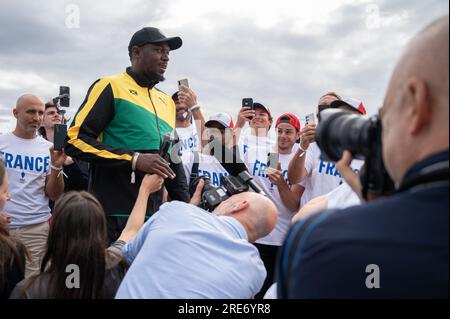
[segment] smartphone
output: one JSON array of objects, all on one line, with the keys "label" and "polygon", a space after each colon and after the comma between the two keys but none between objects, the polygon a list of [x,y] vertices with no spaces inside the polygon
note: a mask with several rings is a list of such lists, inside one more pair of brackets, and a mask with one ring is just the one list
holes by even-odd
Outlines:
[{"label": "smartphone", "polygon": [[315,117],[314,113],[310,113],[305,116],[305,125],[308,125],[315,124]]},{"label": "smartphone", "polygon": [[182,80],[178,80],[178,89],[181,90],[181,87],[182,85],[187,87],[188,88],[189,88],[189,84],[188,79],[180,79]]},{"label": "smartphone", "polygon": [[58,151],[63,149],[65,141],[67,134],[67,125],[65,124],[55,124],[54,129],[54,150],[58,150]]},{"label": "smartphone", "polygon": [[278,169],[279,158],[279,154],[278,153],[274,153],[270,152],[272,153],[268,153],[268,159],[267,166],[276,170]]},{"label": "smartphone", "polygon": [[70,88],[67,86],[60,86],[59,96],[60,98],[60,104],[58,104],[62,107],[69,107],[70,103]]},{"label": "smartphone", "polygon": [[[242,107],[246,107],[251,109],[252,111],[253,109],[253,99],[251,98],[243,98],[242,101]],[[249,121],[250,120],[254,119],[252,117],[248,117]]]},{"label": "smartphone", "polygon": [[307,125],[315,124],[315,117],[314,113],[310,113],[300,118],[301,126],[302,129]]}]

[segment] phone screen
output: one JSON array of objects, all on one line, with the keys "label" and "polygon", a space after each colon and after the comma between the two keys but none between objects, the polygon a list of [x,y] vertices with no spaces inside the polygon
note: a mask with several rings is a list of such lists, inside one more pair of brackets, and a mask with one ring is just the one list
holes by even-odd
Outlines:
[{"label": "phone screen", "polygon": [[55,124],[54,129],[54,149],[57,150],[62,150],[64,146],[65,141],[67,134],[67,125],[65,124]]},{"label": "phone screen", "polygon": [[189,84],[188,79],[182,79],[178,81],[178,87],[180,91],[182,85],[187,87],[188,88],[189,88]]},{"label": "phone screen", "polygon": [[267,166],[276,170],[278,169],[279,155],[278,153],[268,153],[268,159]]},{"label": "phone screen", "polygon": [[300,118],[301,126],[303,128],[307,125],[311,125],[316,123],[315,118],[315,117],[314,113],[310,113]]},{"label": "phone screen", "polygon": [[253,99],[251,98],[243,98],[242,103],[242,107],[250,107],[248,108],[253,109]]}]

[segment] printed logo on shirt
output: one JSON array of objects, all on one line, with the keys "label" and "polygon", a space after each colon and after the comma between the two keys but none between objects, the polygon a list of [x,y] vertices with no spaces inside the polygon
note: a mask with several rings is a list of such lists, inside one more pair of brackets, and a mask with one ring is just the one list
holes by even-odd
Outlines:
[{"label": "printed logo on shirt", "polygon": [[198,148],[198,141],[197,134],[186,139],[180,139],[179,144],[178,156],[182,156],[183,152],[188,150],[191,151],[196,151]]},{"label": "printed logo on shirt", "polygon": [[129,89],[129,92],[133,95],[137,96],[138,94],[139,93],[135,90],[131,89]]},{"label": "printed logo on shirt", "polygon": [[199,176],[204,176],[208,177],[213,185],[219,187],[217,186],[221,186],[221,177],[224,176],[229,176],[229,174],[224,172],[212,172],[200,169],[196,171],[198,172],[193,172],[193,173],[198,175]]},{"label": "printed logo on shirt", "polygon": [[[326,162],[322,160],[320,160],[319,164],[319,168],[318,170],[319,174],[323,174],[340,178],[340,184],[344,183],[340,173],[335,166],[335,163],[333,162]],[[360,169],[353,169],[356,174],[359,174]]]},{"label": "printed logo on shirt", "polygon": [[[251,172],[253,176],[257,177],[268,178],[265,172],[267,168],[268,167],[266,163],[261,162],[258,160],[256,160],[254,164]],[[288,170],[283,170],[282,172],[284,179],[290,187],[291,186],[292,186],[288,179]],[[274,184],[272,182],[271,184],[271,188],[273,188]]]},{"label": "printed logo on shirt", "polygon": [[10,169],[21,170],[21,180],[25,181],[26,171],[29,172],[41,173],[46,172],[49,166],[50,156],[41,156],[37,157],[20,155],[21,154],[14,154],[0,151],[0,154],[3,158],[5,163],[5,167]]}]

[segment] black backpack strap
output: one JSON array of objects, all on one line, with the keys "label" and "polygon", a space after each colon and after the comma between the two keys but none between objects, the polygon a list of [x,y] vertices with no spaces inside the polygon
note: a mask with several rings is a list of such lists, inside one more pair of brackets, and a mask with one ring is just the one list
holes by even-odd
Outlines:
[{"label": "black backpack strap", "polygon": [[328,215],[330,210],[317,213],[308,218],[299,221],[292,226],[286,238],[278,258],[277,279],[277,289],[278,293],[277,297],[280,299],[288,298],[287,294],[288,294],[293,265],[296,254],[298,254],[299,245],[305,233],[315,222],[324,217],[325,213]]}]

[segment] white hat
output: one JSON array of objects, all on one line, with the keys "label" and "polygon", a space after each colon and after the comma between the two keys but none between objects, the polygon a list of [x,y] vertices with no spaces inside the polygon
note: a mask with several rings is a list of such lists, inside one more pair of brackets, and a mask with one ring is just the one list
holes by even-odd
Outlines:
[{"label": "white hat", "polygon": [[209,117],[209,120],[205,123],[205,127],[206,127],[213,122],[217,122],[226,128],[233,128],[234,126],[232,118],[230,115],[224,112],[219,112]]}]

